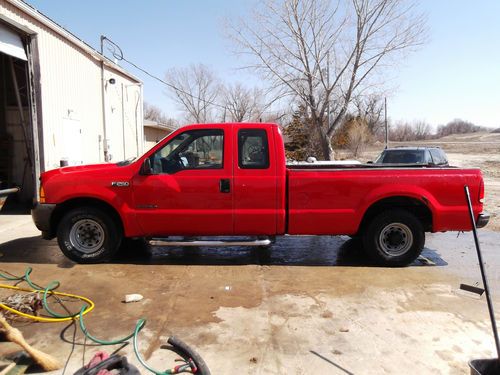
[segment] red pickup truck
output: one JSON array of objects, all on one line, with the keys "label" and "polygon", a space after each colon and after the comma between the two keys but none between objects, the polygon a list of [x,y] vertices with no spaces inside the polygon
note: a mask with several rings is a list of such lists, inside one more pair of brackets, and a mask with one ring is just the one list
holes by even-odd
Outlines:
[{"label": "red pickup truck", "polygon": [[[77,262],[90,263],[109,260],[119,249],[123,239],[148,239],[152,244],[217,245],[267,245],[276,235],[347,235],[360,237],[366,254],[380,264],[392,266],[407,265],[418,257],[424,246],[425,232],[458,231],[471,230],[464,193],[464,185],[469,185],[478,228],[486,225],[490,216],[483,212],[484,185],[480,170],[449,167],[402,166],[389,168],[384,165],[367,164],[343,165],[286,165],[282,134],[277,124],[249,123],[191,125],[178,129],[139,158],[118,163],[67,167],[42,173],[39,201],[32,211],[33,220],[46,239],[57,237],[60,248],[66,256]],[[211,241],[194,241],[193,237],[202,236],[252,237],[256,239],[236,242]],[[182,236],[184,240],[169,242],[172,236]]]}]

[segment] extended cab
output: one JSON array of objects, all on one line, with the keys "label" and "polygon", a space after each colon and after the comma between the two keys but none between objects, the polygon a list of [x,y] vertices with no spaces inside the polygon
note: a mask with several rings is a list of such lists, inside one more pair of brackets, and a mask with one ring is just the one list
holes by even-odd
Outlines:
[{"label": "extended cab", "polygon": [[418,257],[424,246],[425,232],[458,231],[471,230],[463,186],[469,185],[478,228],[487,224],[489,216],[483,212],[484,185],[480,170],[449,167],[430,168],[421,166],[390,168],[379,165],[286,165],[281,129],[275,124],[247,123],[191,125],[178,129],[136,160],[117,163],[58,168],[41,174],[39,202],[32,211],[33,220],[47,240],[57,236],[59,245],[64,254],[75,261],[83,263],[108,261],[119,249],[125,238],[166,239],[170,236],[182,236],[187,239],[199,236],[253,236],[257,238],[285,235],[348,235],[361,237],[364,249],[370,257],[381,264],[396,266],[408,264]]}]

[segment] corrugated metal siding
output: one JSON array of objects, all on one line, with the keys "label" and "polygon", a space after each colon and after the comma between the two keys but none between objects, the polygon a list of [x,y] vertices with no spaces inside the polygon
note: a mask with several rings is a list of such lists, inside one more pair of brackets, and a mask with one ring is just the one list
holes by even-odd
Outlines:
[{"label": "corrugated metal siding", "polygon": [[[100,62],[83,50],[79,48],[36,20],[25,14],[4,0],[0,0],[0,13],[36,32],[38,44],[40,69],[45,163],[45,170],[57,167],[66,150],[63,125],[68,123],[68,119],[79,123],[81,130],[80,140],[73,140],[81,143],[82,157],[83,163],[93,163],[103,161],[103,136],[101,90],[101,69]],[[132,80],[106,67],[104,79],[115,78],[116,84],[106,84],[106,109],[107,137],[110,141],[111,147],[110,152],[113,156],[113,162],[142,153],[142,95],[140,87]],[[125,132],[125,145],[122,139]],[[124,85],[123,98],[121,88]],[[139,98],[136,93],[141,93]]]}]

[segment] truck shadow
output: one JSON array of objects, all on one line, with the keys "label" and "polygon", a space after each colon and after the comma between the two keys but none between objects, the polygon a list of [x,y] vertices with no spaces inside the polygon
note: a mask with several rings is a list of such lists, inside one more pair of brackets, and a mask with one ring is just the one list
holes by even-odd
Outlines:
[{"label": "truck shadow", "polygon": [[4,264],[7,263],[25,263],[26,265],[39,264],[56,264],[61,268],[71,268],[76,264],[65,257],[60,250],[57,244],[56,240],[48,241],[43,240],[40,236],[33,236],[31,237],[25,237],[6,242],[0,244],[0,262]]},{"label": "truck shadow", "polygon": [[[288,236],[278,239],[274,245],[269,248],[227,247],[223,248],[199,247],[161,247],[149,248],[146,254],[140,255],[133,249],[129,249],[117,257],[113,263],[125,264],[129,263],[140,264],[196,265],[246,265],[250,264],[276,266],[334,266],[367,267],[377,266],[367,258],[363,252],[360,241],[343,236]],[[422,254],[411,266],[444,266],[448,264],[436,250],[425,248]]]},{"label": "truck shadow", "polygon": [[[112,262],[116,264],[128,264],[145,265],[149,264],[162,265],[245,265],[294,266],[336,266],[367,267],[376,266],[367,259],[362,250],[360,242],[344,236],[288,236],[278,239],[271,248],[228,247],[223,248],[209,247],[158,247],[143,249],[130,247],[119,253]],[[59,249],[55,240],[46,241],[37,236],[32,236],[14,240],[0,244],[0,262],[5,263],[49,264],[56,264],[61,268],[71,268],[76,264],[64,256]],[[411,266],[444,266],[449,264],[442,259],[438,251],[430,248],[425,248],[420,258],[413,262]]]}]

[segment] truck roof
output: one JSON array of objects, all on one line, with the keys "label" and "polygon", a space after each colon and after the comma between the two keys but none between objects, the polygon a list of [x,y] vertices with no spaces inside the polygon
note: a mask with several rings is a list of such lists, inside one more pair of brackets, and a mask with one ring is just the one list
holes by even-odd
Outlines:
[{"label": "truck roof", "polygon": [[385,149],[386,151],[397,150],[402,150],[400,149],[407,150],[418,150],[435,149],[439,149],[442,147],[436,146],[394,146],[396,147],[392,147]]},{"label": "truck roof", "polygon": [[260,127],[275,127],[279,126],[275,123],[253,122],[244,122],[240,123],[236,122],[231,122],[227,123],[205,123],[201,124],[197,123],[193,124],[187,124],[183,126],[182,127],[182,128],[187,127],[198,127],[196,126],[211,127],[211,126],[218,127],[222,126],[225,127],[229,127],[237,125],[239,126]]}]

